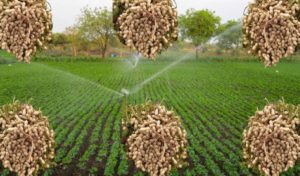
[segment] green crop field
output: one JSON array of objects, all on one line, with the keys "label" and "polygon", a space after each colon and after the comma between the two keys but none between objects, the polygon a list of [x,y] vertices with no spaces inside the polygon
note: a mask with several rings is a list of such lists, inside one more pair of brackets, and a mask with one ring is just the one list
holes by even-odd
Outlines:
[{"label": "green crop field", "polygon": [[[50,122],[56,133],[56,165],[42,174],[62,176],[73,175],[142,175],[126,157],[125,148],[120,139],[121,133],[121,121],[124,105],[129,104],[139,104],[148,99],[165,104],[176,111],[181,117],[188,134],[189,146],[189,166],[179,171],[173,171],[171,175],[211,175],[220,176],[257,175],[255,171],[247,169],[242,160],[242,132],[248,121],[249,116],[253,115],[257,108],[262,108],[269,101],[276,101],[284,97],[285,101],[290,103],[299,104],[300,100],[300,61],[283,62],[273,68],[266,68],[260,63],[253,61],[221,61],[188,59],[176,64],[172,64],[174,60],[165,58],[154,62],[150,61],[141,61],[136,68],[130,68],[127,62],[121,60],[91,61],[63,61],[59,62],[49,61],[40,61],[29,64],[3,62],[0,66],[0,104],[12,102],[13,98],[23,101],[31,99],[34,106],[41,109],[45,115],[49,117]],[[295,176],[300,175],[300,166],[298,165],[293,169],[283,175]],[[12,174],[0,167],[1,176]],[[128,97],[121,93],[122,89],[130,93]]]}]

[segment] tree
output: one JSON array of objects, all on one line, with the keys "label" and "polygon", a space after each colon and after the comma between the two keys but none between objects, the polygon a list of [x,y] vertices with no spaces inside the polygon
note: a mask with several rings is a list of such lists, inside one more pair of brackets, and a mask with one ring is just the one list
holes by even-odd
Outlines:
[{"label": "tree", "polygon": [[67,35],[66,35],[63,33],[53,33],[52,36],[52,38],[49,44],[50,48],[55,50],[59,49],[57,50],[66,50],[66,48],[69,44],[70,43],[68,39]]},{"label": "tree", "polygon": [[79,31],[79,35],[83,38],[96,45],[100,48],[100,50],[102,58],[106,58],[105,57],[108,47],[109,40],[113,37],[114,33],[112,19],[112,12],[108,10],[105,8],[98,8],[92,9],[87,7],[82,10],[82,14],[79,19],[78,26]]},{"label": "tree", "polygon": [[224,24],[220,25],[220,26],[217,32],[218,35],[216,39],[217,41],[217,45],[221,48],[226,50],[231,49],[235,49],[239,48],[242,44],[242,34],[243,36],[242,27],[242,21],[230,20]]},{"label": "tree", "polygon": [[81,46],[84,40],[85,39],[82,39],[79,33],[79,31],[78,26],[74,26],[70,27],[67,27],[64,33],[65,33],[66,36],[71,46],[73,54],[73,56],[77,56],[78,54],[78,50]]},{"label": "tree", "polygon": [[200,45],[205,43],[208,42],[211,37],[213,37],[220,24],[221,18],[217,16],[212,12],[208,10],[200,10],[198,11],[191,9],[187,11],[185,15],[181,16],[180,17],[179,19],[181,35],[192,41],[195,47],[196,52],[196,56],[198,59],[198,51],[200,47]]},{"label": "tree", "polygon": [[63,33],[53,33],[52,37],[51,44],[56,45],[63,45],[68,43],[67,35]]}]

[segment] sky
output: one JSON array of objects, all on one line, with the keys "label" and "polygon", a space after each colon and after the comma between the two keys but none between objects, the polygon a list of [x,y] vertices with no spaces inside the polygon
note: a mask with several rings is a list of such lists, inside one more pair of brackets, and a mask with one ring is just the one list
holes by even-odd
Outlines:
[{"label": "sky", "polygon": [[[48,0],[51,6],[53,15],[54,27],[54,32],[63,32],[66,27],[71,26],[76,23],[77,18],[81,13],[81,9],[86,6],[93,7],[103,7],[112,8],[112,0]],[[222,23],[232,19],[238,19],[242,18],[245,7],[253,0],[176,0],[179,14],[183,14],[187,9],[193,8],[198,10],[201,9],[208,9],[213,11],[222,18]]]}]

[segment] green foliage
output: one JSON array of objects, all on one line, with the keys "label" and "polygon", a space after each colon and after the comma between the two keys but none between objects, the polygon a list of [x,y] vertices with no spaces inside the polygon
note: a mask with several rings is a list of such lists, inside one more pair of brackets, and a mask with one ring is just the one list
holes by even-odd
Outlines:
[{"label": "green foliage", "polygon": [[98,8],[92,9],[87,7],[82,10],[82,14],[79,19],[78,24],[78,31],[80,36],[90,42],[94,43],[100,50],[102,54],[103,59],[104,58],[107,50],[109,41],[113,36],[114,32],[113,29],[112,16],[112,12],[105,8]]},{"label": "green foliage", "polygon": [[79,27],[75,25],[76,26],[73,26],[66,28],[65,32],[64,32],[66,36],[68,42],[70,42],[73,54],[73,56],[77,56],[78,52],[78,50],[82,50],[90,45],[89,41],[84,37],[83,37],[79,31]]},{"label": "green foliage", "polygon": [[182,35],[186,37],[191,40],[195,46],[205,43],[215,34],[217,30],[221,20],[221,18],[217,16],[212,12],[208,10],[200,10],[196,11],[196,10],[191,9],[187,11],[185,15],[180,16],[179,22],[180,24]]},{"label": "green foliage", "polygon": [[66,34],[62,33],[53,33],[52,36],[51,44],[56,45],[63,45],[69,43],[68,38],[68,36]]}]

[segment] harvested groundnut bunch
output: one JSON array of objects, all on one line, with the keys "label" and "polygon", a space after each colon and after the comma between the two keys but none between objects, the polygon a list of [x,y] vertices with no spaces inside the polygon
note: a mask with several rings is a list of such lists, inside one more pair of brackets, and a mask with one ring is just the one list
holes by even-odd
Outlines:
[{"label": "harvested groundnut bunch", "polygon": [[118,3],[115,3],[114,7],[115,25],[118,35],[122,42],[131,48],[135,49],[146,57],[152,59],[154,59],[162,50],[167,48],[171,46],[173,41],[177,40],[178,32],[177,25],[178,27],[177,10],[173,6],[172,0],[122,0]]},{"label": "harvested groundnut bunch", "polygon": [[299,129],[300,125],[300,105],[297,106],[286,104],[282,101],[276,104],[270,104],[264,107],[263,111],[257,111],[255,115],[251,117],[248,125],[243,134],[244,138],[243,141],[243,156],[247,163],[249,168],[254,168],[259,170],[263,175],[270,176],[279,176],[283,172],[293,167],[300,158],[300,133]]},{"label": "harvested groundnut bunch", "polygon": [[186,132],[182,127],[179,117],[176,116],[173,111],[168,111],[164,106],[157,104],[151,104],[151,102],[147,102],[146,104],[137,106],[129,106],[126,119],[125,117],[122,122],[123,132],[127,138],[126,143],[128,157],[133,160],[137,168],[141,169],[142,171],[147,172],[152,176],[164,176],[168,174],[172,168],[181,168],[186,164],[185,160],[187,157],[187,136]]},{"label": "harvested groundnut bunch", "polygon": [[11,104],[5,105],[0,108],[0,160],[3,166],[13,172],[15,172],[20,176],[27,176],[36,175],[39,171],[50,167],[52,161],[54,157],[54,131],[50,129],[49,124],[47,118],[43,116],[41,111],[34,109],[31,105],[25,104],[21,104],[18,102],[14,102]]},{"label": "harvested groundnut bunch", "polygon": [[280,58],[286,57],[294,53],[297,45],[300,45],[300,20],[297,16],[300,11],[300,2],[297,0],[256,0],[254,3],[249,5],[248,14],[244,18],[243,23],[244,39],[243,43],[245,47],[249,47],[251,52],[258,55],[264,62],[266,66],[271,66],[279,62]]},{"label": "harvested groundnut bunch", "polygon": [[31,56],[35,54],[38,48],[45,48],[45,42],[51,40],[52,20],[52,16],[50,10],[48,10],[46,0],[15,0],[3,1],[0,2],[0,48],[14,54],[19,61],[29,62]]}]

